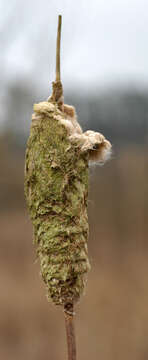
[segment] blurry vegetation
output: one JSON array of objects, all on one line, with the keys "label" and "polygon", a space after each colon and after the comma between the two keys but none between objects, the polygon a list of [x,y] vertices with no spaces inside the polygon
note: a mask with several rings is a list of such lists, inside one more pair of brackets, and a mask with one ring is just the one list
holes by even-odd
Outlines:
[{"label": "blurry vegetation", "polygon": [[[109,137],[114,144],[121,146],[132,143],[137,144],[143,144],[146,139],[148,108],[148,92],[140,91],[131,88],[121,90],[121,88],[102,93],[99,90],[94,93],[89,94],[85,93],[84,94],[70,93],[65,93],[65,102],[75,106],[79,117],[79,120],[84,130],[90,128],[105,133],[106,136]],[[6,110],[2,115],[7,131],[16,136],[16,143],[24,144],[24,138],[28,136],[33,104],[35,102],[41,101],[50,95],[42,91],[42,96],[36,88],[28,86],[28,82],[23,81],[22,83],[17,81],[8,86],[3,102],[3,104]]]}]

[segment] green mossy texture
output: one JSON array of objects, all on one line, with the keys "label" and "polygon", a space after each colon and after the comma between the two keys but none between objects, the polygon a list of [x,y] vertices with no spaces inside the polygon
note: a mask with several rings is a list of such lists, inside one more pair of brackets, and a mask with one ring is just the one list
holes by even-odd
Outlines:
[{"label": "green mossy texture", "polygon": [[87,203],[88,189],[88,155],[81,152],[79,143],[70,143],[66,129],[60,122],[60,118],[64,119],[64,115],[58,108],[56,104],[48,102],[42,102],[34,105],[34,111],[29,139],[27,144],[25,168],[25,194],[30,216],[34,227],[34,242],[37,246],[37,252],[40,259],[42,277],[47,287],[48,295],[48,299],[53,301],[56,305],[64,305],[68,303],[75,303],[83,292],[86,281],[86,274],[90,268],[87,249],[88,231]]}]

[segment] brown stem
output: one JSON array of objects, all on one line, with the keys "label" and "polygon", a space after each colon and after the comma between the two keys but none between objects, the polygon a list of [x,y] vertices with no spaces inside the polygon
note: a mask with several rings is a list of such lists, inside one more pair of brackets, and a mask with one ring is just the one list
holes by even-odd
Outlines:
[{"label": "brown stem", "polygon": [[62,17],[60,14],[58,18],[58,23],[57,38],[56,56],[56,81],[60,81],[60,49],[61,35],[61,31]]},{"label": "brown stem", "polygon": [[68,360],[76,360],[76,345],[75,336],[74,323],[73,318],[74,314],[73,309],[73,304],[66,304],[64,308],[65,320],[66,332],[67,338],[68,356]]},{"label": "brown stem", "polygon": [[62,17],[63,16],[59,15],[58,20],[57,38],[56,53],[56,78],[55,82],[52,83],[52,95],[49,99],[51,100],[49,101],[57,102],[57,103],[60,109],[60,105],[64,104],[63,103],[63,89],[62,84],[60,78],[60,52],[61,34]]}]

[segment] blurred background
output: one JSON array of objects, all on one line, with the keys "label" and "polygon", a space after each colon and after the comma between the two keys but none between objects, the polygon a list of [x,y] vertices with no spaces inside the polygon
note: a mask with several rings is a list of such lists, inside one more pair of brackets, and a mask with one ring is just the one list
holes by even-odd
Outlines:
[{"label": "blurred background", "polygon": [[147,144],[148,132],[148,50],[147,44],[148,28],[147,14],[148,6],[147,0],[121,0],[99,1],[77,0],[73,1],[63,0],[28,0],[24,1],[16,0],[7,1],[0,0],[0,67],[1,71],[0,102],[0,236],[1,243],[0,260],[1,265],[0,316],[0,358],[4,360],[32,359],[37,360],[46,358],[54,360],[66,359],[67,354],[63,312],[47,302],[44,285],[41,280],[39,265],[35,260],[35,250],[32,244],[32,227],[26,209],[23,187],[25,148],[30,126],[33,103],[46,99],[51,91],[51,83],[54,79],[56,34],[58,14],[63,14],[61,59],[62,79],[66,103],[75,105],[80,123],[84,130],[90,129],[102,132],[113,144],[112,159],[103,167],[90,167],[89,217],[90,228],[89,251],[92,269],[88,277],[88,283],[85,296],[81,300],[76,309],[75,324],[76,328],[78,359],[84,360],[120,360],[125,359],[148,360],[148,243],[148,226],[147,222],[148,204],[147,189],[148,169]]}]

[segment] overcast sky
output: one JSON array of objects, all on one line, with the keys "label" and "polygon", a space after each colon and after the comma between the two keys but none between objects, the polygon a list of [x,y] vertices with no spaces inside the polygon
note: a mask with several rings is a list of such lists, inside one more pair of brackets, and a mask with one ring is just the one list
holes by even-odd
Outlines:
[{"label": "overcast sky", "polygon": [[0,0],[0,32],[1,54],[0,63],[3,82],[12,81],[23,78],[38,85],[49,86],[48,83],[54,79],[56,34],[58,14],[62,14],[63,18],[62,31],[62,55],[61,53],[62,78],[64,85],[68,87],[84,87],[89,89],[92,85],[96,85],[106,87],[113,84],[139,84],[139,86],[148,86],[148,0],[27,0]]}]

